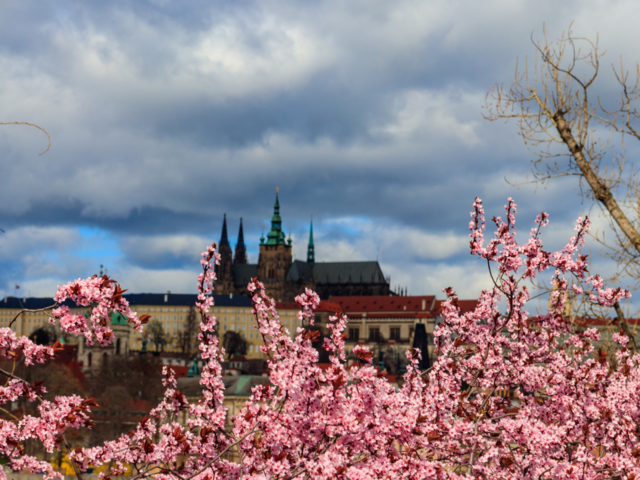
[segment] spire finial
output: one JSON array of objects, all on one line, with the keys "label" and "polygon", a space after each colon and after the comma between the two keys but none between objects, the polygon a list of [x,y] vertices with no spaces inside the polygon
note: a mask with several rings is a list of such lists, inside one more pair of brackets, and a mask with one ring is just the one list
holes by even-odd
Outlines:
[{"label": "spire finial", "polygon": [[279,187],[276,187],[276,194],[280,193],[279,192]]}]

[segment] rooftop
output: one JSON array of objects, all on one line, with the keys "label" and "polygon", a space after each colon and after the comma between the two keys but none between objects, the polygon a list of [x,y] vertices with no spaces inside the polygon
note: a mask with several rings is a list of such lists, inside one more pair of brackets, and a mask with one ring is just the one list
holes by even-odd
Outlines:
[{"label": "rooftop", "polygon": [[330,302],[340,305],[343,311],[349,315],[355,314],[370,313],[378,314],[385,313],[391,314],[432,313],[436,301],[433,295],[425,296],[363,296],[339,297],[335,296],[330,298]]},{"label": "rooftop", "polygon": [[[123,297],[128,301],[131,306],[145,305],[160,306],[188,306],[195,305],[197,298],[197,294],[183,294],[142,293],[138,294],[125,294]],[[53,298],[45,297],[29,297],[25,298],[11,297],[5,297],[0,303],[0,309],[40,309],[52,306],[55,303]],[[251,307],[252,303],[249,297],[238,295],[213,295],[215,306],[224,307]],[[78,306],[73,302],[69,301],[65,301],[64,304],[72,308]]]},{"label": "rooftop", "polygon": [[[458,305],[461,314],[465,314],[474,311],[477,306],[477,300],[462,300],[458,299]],[[441,307],[445,300],[436,300],[436,304],[433,312],[437,315],[440,315],[441,311]]]},{"label": "rooftop", "polygon": [[[322,299],[316,311],[319,312],[329,312],[334,314],[338,314],[342,312],[342,310],[339,304],[323,300]],[[301,310],[297,303],[293,302],[276,302],[276,310]]]}]

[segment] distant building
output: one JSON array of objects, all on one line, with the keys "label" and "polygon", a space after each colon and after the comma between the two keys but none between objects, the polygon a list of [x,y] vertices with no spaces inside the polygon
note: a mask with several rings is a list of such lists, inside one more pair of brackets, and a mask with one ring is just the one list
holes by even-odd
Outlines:
[{"label": "distant building", "polygon": [[349,321],[347,327],[347,342],[352,344],[361,343],[375,343],[384,342],[385,344],[410,346],[416,323],[425,323],[427,327],[427,332],[432,334],[436,315],[436,298],[432,295],[426,296],[411,296],[331,297],[331,303],[339,305],[342,310],[348,317]]},{"label": "distant building", "polygon": [[[195,308],[197,294],[178,294],[169,292],[165,294],[152,293],[134,294],[125,294],[124,297],[133,309],[137,311],[139,316],[147,314],[152,316],[151,321],[155,320],[161,322],[167,341],[163,348],[164,353],[184,354],[184,360],[190,362],[193,354],[199,353],[197,336],[200,331],[199,326],[201,319]],[[217,319],[221,339],[228,330],[238,332],[247,343],[246,358],[263,358],[259,348],[262,343],[262,338],[253,327],[255,323],[252,313],[252,304],[249,297],[230,294],[232,295],[213,295],[214,304],[210,311]],[[195,316],[192,348],[187,352],[183,351],[184,347],[180,344],[179,337],[188,327],[188,317],[191,313]],[[151,338],[145,338],[145,333],[132,331],[131,349],[139,351],[143,348],[143,343],[146,342],[146,349],[150,352],[155,351],[155,347]]]},{"label": "distant building", "polygon": [[[181,355],[184,362],[191,361],[193,355],[199,353],[197,336],[200,331],[199,325],[201,319],[193,308],[197,299],[197,294],[175,294],[168,292],[164,294],[145,293],[141,294],[125,294],[124,297],[139,316],[146,314],[151,315],[151,321],[158,321],[162,325],[166,342],[162,349],[163,355],[172,354],[169,364],[177,364],[177,360]],[[258,348],[263,344],[261,334],[253,327],[255,320],[251,312],[252,304],[249,297],[230,294],[231,295],[214,295],[214,304],[211,311],[218,319],[218,328],[222,338],[227,331],[236,331],[246,341],[247,349],[245,356],[248,360],[265,358]],[[150,353],[156,351],[151,338],[145,338],[146,327],[142,333],[133,330],[121,316],[113,314],[111,319],[115,337],[114,341],[110,347],[90,347],[74,336],[69,336],[68,342],[78,345],[78,359],[83,365],[83,370],[97,370],[103,361],[114,355],[128,355],[145,347]],[[41,328],[46,327],[55,328],[49,323],[50,311],[26,312],[15,318],[23,310],[38,310],[53,306],[55,303],[52,298],[28,298],[6,297],[0,301],[0,328],[9,326],[13,319],[12,330],[18,335],[29,335]],[[188,317],[191,312],[195,317],[193,328],[193,345],[190,351],[184,352],[179,340],[180,335],[188,326]],[[69,300],[63,304],[69,306],[73,313],[91,314],[88,307],[79,307]],[[59,326],[56,326],[56,338],[60,333]]]},{"label": "distant building", "polygon": [[130,348],[130,338],[135,331],[129,325],[124,317],[116,312],[111,313],[111,326],[114,336],[110,345],[106,347],[102,347],[97,341],[92,345],[88,345],[85,340],[85,337],[81,336],[75,338],[78,342],[78,359],[84,372],[90,371],[96,372],[112,358],[117,357],[128,357]]},{"label": "distant building", "polygon": [[[390,296],[330,297],[330,303],[339,306],[348,317],[346,346],[349,353],[356,344],[368,345],[377,356],[373,361],[393,375],[401,372],[406,361],[405,350],[415,346],[414,339],[418,324],[423,324],[422,331],[427,337],[427,347],[431,361],[434,359],[434,345],[433,336],[434,330],[443,320],[441,314],[442,301],[437,300],[432,294],[423,296]],[[461,313],[467,313],[475,308],[477,302],[473,300],[459,300]]]},{"label": "distant building", "polygon": [[307,288],[315,290],[323,300],[333,296],[357,296],[388,295],[392,294],[388,279],[384,276],[378,261],[344,262],[316,262],[312,223],[310,229],[306,261],[293,260],[291,236],[287,239],[282,227],[278,194],[276,193],[274,212],[271,222],[271,229],[265,238],[260,239],[258,264],[248,264],[241,220],[234,258],[228,238],[226,216],[224,217],[221,238],[218,246],[221,257],[220,264],[216,266],[216,280],[215,291],[220,294],[248,294],[247,285],[254,276],[264,283],[267,294],[279,302],[290,302]]}]

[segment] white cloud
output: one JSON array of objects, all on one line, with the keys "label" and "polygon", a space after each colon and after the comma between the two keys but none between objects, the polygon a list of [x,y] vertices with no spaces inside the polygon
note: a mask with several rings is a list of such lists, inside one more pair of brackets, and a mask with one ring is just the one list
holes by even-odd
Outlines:
[{"label": "white cloud", "polygon": [[[453,257],[465,251],[469,246],[468,236],[461,236],[448,232],[433,233],[415,227],[382,223],[369,219],[347,218],[337,218],[315,228],[317,232],[329,229],[332,224],[351,233],[347,239],[333,240],[331,234],[324,236],[316,234],[316,244],[317,248],[316,259],[320,261],[341,261],[370,260],[376,257],[393,261],[415,261],[440,260]],[[306,253],[306,242],[296,242],[296,253],[301,259]]]},{"label": "white cloud", "polygon": [[[41,2],[19,2],[25,18],[9,9],[0,21],[0,38],[12,38],[0,52],[0,99],[4,120],[33,121],[52,134],[52,151],[39,158],[47,139],[30,127],[0,127],[0,213],[24,226],[0,236],[0,257],[11,265],[13,276],[28,278],[33,291],[44,292],[60,278],[68,278],[101,263],[98,252],[89,259],[75,255],[70,246],[86,246],[72,227],[43,227],[43,223],[94,224],[115,231],[125,256],[113,266],[133,282],[132,290],[192,290],[191,272],[155,264],[160,271],[130,266],[135,261],[150,267],[164,258],[196,258],[208,239],[211,218],[233,210],[235,216],[264,209],[276,184],[289,194],[287,228],[314,212],[329,227],[356,229],[334,240],[317,229],[318,260],[381,260],[386,273],[418,294],[460,281],[465,292],[476,292],[483,276],[472,264],[455,265],[467,249],[467,211],[474,196],[485,198],[488,216],[504,214],[500,209],[509,195],[520,203],[519,236],[523,241],[537,209],[553,214],[544,238],[549,246],[560,249],[573,232],[573,220],[589,204],[579,205],[574,178],[556,182],[534,195],[532,188],[513,189],[501,178],[520,179],[529,171],[528,155],[513,127],[481,122],[483,95],[493,82],[511,82],[516,59],[532,53],[529,34],[539,39],[544,20],[553,39],[575,18],[575,34],[591,37],[600,30],[601,45],[609,51],[605,64],[622,54],[630,65],[636,60],[635,44],[640,37],[634,23],[640,7],[632,2],[515,2],[508,0],[435,2],[410,0],[297,2],[268,0],[262,3],[212,3],[195,13],[187,3],[157,2],[153,5],[84,5],[58,0],[43,15],[29,15]],[[191,225],[159,221],[146,233],[137,229],[148,209],[196,218]],[[604,67],[597,88],[609,95],[616,85]],[[306,256],[306,241],[295,242],[298,259]],[[245,223],[247,237],[256,238],[260,227]],[[40,215],[43,207],[61,215]],[[596,267],[612,271],[601,258]],[[595,217],[599,229],[607,228]]]},{"label": "white cloud", "polygon": [[470,120],[463,117],[468,117],[468,112],[478,108],[482,103],[484,95],[455,91],[444,91],[412,90],[396,95],[396,115],[392,122],[373,132],[389,135],[397,141],[403,141],[410,140],[424,142],[430,139],[440,141],[447,140],[461,144],[467,147],[472,147],[481,143],[481,139],[478,134],[479,120]]},{"label": "white cloud", "polygon": [[119,246],[123,253],[138,264],[149,265],[161,265],[168,260],[177,259],[183,259],[189,261],[194,265],[198,265],[200,258],[200,254],[207,246],[211,244],[211,241],[201,236],[193,235],[159,235],[157,236],[128,236],[121,241]]},{"label": "white cloud", "polygon": [[166,269],[162,270],[150,269],[146,269],[138,267],[125,266],[121,268],[115,269],[113,275],[117,277],[123,287],[128,289],[131,293],[157,293],[169,291],[176,293],[197,293],[197,278],[199,273],[197,269]]},{"label": "white cloud", "polygon": [[45,227],[27,226],[16,228],[7,228],[5,232],[0,234],[0,258],[6,259],[23,257],[28,255],[31,258],[37,259],[40,254],[49,250],[64,251],[77,247],[80,240],[80,235],[76,229],[61,227]]},{"label": "white cloud", "polygon": [[473,299],[478,298],[483,289],[491,288],[493,286],[485,262],[473,259],[458,265],[453,265],[449,263],[438,262],[426,265],[413,263],[403,264],[382,264],[383,268],[386,275],[390,275],[393,288],[399,287],[408,287],[408,293],[412,295],[435,295],[439,299],[447,298],[442,290],[451,286],[461,299]]}]

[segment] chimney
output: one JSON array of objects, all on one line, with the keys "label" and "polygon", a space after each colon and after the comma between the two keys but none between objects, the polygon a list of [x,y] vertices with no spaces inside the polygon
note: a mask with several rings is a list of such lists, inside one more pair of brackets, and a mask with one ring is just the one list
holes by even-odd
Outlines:
[{"label": "chimney", "polygon": [[168,297],[170,292],[168,292],[168,293],[164,295],[164,303],[168,303]]},{"label": "chimney", "polygon": [[423,311],[426,310],[426,299],[422,299],[422,309]]}]

